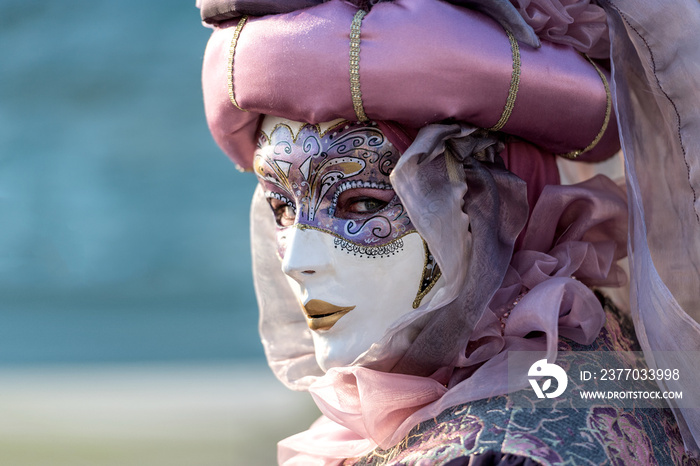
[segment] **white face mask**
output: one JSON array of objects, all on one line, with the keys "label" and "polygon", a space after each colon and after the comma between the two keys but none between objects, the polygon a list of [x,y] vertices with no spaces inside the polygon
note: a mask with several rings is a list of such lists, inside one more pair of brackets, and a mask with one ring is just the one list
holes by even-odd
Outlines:
[{"label": "white face mask", "polygon": [[412,309],[422,277],[426,254],[422,238],[415,232],[407,234],[390,245],[394,252],[387,255],[369,256],[358,254],[351,249],[336,246],[335,236],[312,229],[293,228],[291,232],[282,268],[297,298],[304,307],[312,332],[317,360],[322,369],[350,364],[374,343],[379,341],[391,324]]},{"label": "white face mask", "polygon": [[277,246],[283,269],[312,331],[317,361],[323,369],[350,364],[382,337],[392,324],[419,305],[422,299],[436,290],[440,274],[423,241],[411,223],[389,182],[389,175],[401,155],[375,126],[345,123],[313,126],[267,117],[263,125],[254,167],[277,222]]}]

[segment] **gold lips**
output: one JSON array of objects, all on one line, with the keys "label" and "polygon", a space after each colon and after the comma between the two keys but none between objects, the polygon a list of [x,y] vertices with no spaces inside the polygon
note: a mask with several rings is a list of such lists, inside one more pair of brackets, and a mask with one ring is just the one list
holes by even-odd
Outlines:
[{"label": "gold lips", "polygon": [[355,306],[343,307],[337,306],[321,300],[316,299],[312,299],[303,306],[307,317],[307,322],[310,329],[315,330],[328,330],[343,316],[355,308]]}]

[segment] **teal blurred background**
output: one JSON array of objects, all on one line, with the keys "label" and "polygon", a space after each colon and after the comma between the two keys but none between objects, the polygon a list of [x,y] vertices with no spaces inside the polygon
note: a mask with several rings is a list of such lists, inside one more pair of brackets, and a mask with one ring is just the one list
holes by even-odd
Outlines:
[{"label": "teal blurred background", "polygon": [[4,0],[0,1],[0,293],[2,309],[0,332],[0,364],[201,359],[261,358],[262,353],[256,330],[256,311],[250,269],[247,211],[255,180],[238,172],[211,140],[203,114],[200,79],[201,59],[210,31],[202,27],[193,1],[47,1]]},{"label": "teal blurred background", "polygon": [[[0,465],[198,464],[268,464],[274,460],[274,441],[312,418],[306,399],[293,398],[268,374],[257,332],[257,312],[251,280],[247,213],[255,180],[238,172],[213,143],[203,116],[200,81],[201,60],[208,36],[192,1],[0,0]],[[257,432],[266,432],[261,444],[255,444]],[[285,406],[300,410],[285,415]]]}]

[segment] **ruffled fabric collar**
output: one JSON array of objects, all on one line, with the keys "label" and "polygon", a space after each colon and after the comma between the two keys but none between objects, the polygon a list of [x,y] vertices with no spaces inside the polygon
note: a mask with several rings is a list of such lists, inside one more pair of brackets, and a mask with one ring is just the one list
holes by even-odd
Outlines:
[{"label": "ruffled fabric collar", "polygon": [[445,385],[437,378],[383,372],[356,366],[332,369],[308,388],[324,416],[308,430],[282,441],[279,450],[281,464],[335,464],[344,458],[362,456],[377,447],[387,448],[399,442],[415,424],[436,416],[448,407],[522,388],[507,386],[507,356],[510,351],[546,351],[548,360],[556,360],[558,336],[564,336],[582,344],[591,344],[604,325],[605,315],[600,303],[589,285],[618,286],[626,277],[614,262],[624,253],[626,210],[625,194],[608,178],[597,177],[579,185],[546,187],[536,206],[521,249],[513,255],[504,280],[475,327],[468,344]]}]

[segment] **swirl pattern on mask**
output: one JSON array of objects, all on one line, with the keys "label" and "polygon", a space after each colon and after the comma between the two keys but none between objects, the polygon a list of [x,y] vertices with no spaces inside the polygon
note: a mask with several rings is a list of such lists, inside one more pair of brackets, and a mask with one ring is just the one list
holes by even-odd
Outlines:
[{"label": "swirl pattern on mask", "polygon": [[[401,154],[373,123],[365,124],[344,122],[324,133],[317,125],[305,125],[296,131],[288,125],[278,124],[267,133],[261,130],[255,155],[255,172],[271,204],[289,206],[294,215],[293,224],[299,227],[309,227],[334,235],[338,241],[337,247],[367,257],[381,257],[400,249],[396,241],[402,236],[415,230],[401,202],[396,195],[386,202],[393,192],[389,177]],[[288,224],[283,225],[278,222],[278,254],[283,258],[286,247],[287,230],[291,225],[290,213],[287,209]],[[344,199],[359,199],[377,208],[363,210],[366,204],[348,206]],[[381,195],[386,201],[376,203],[372,193]]]}]

